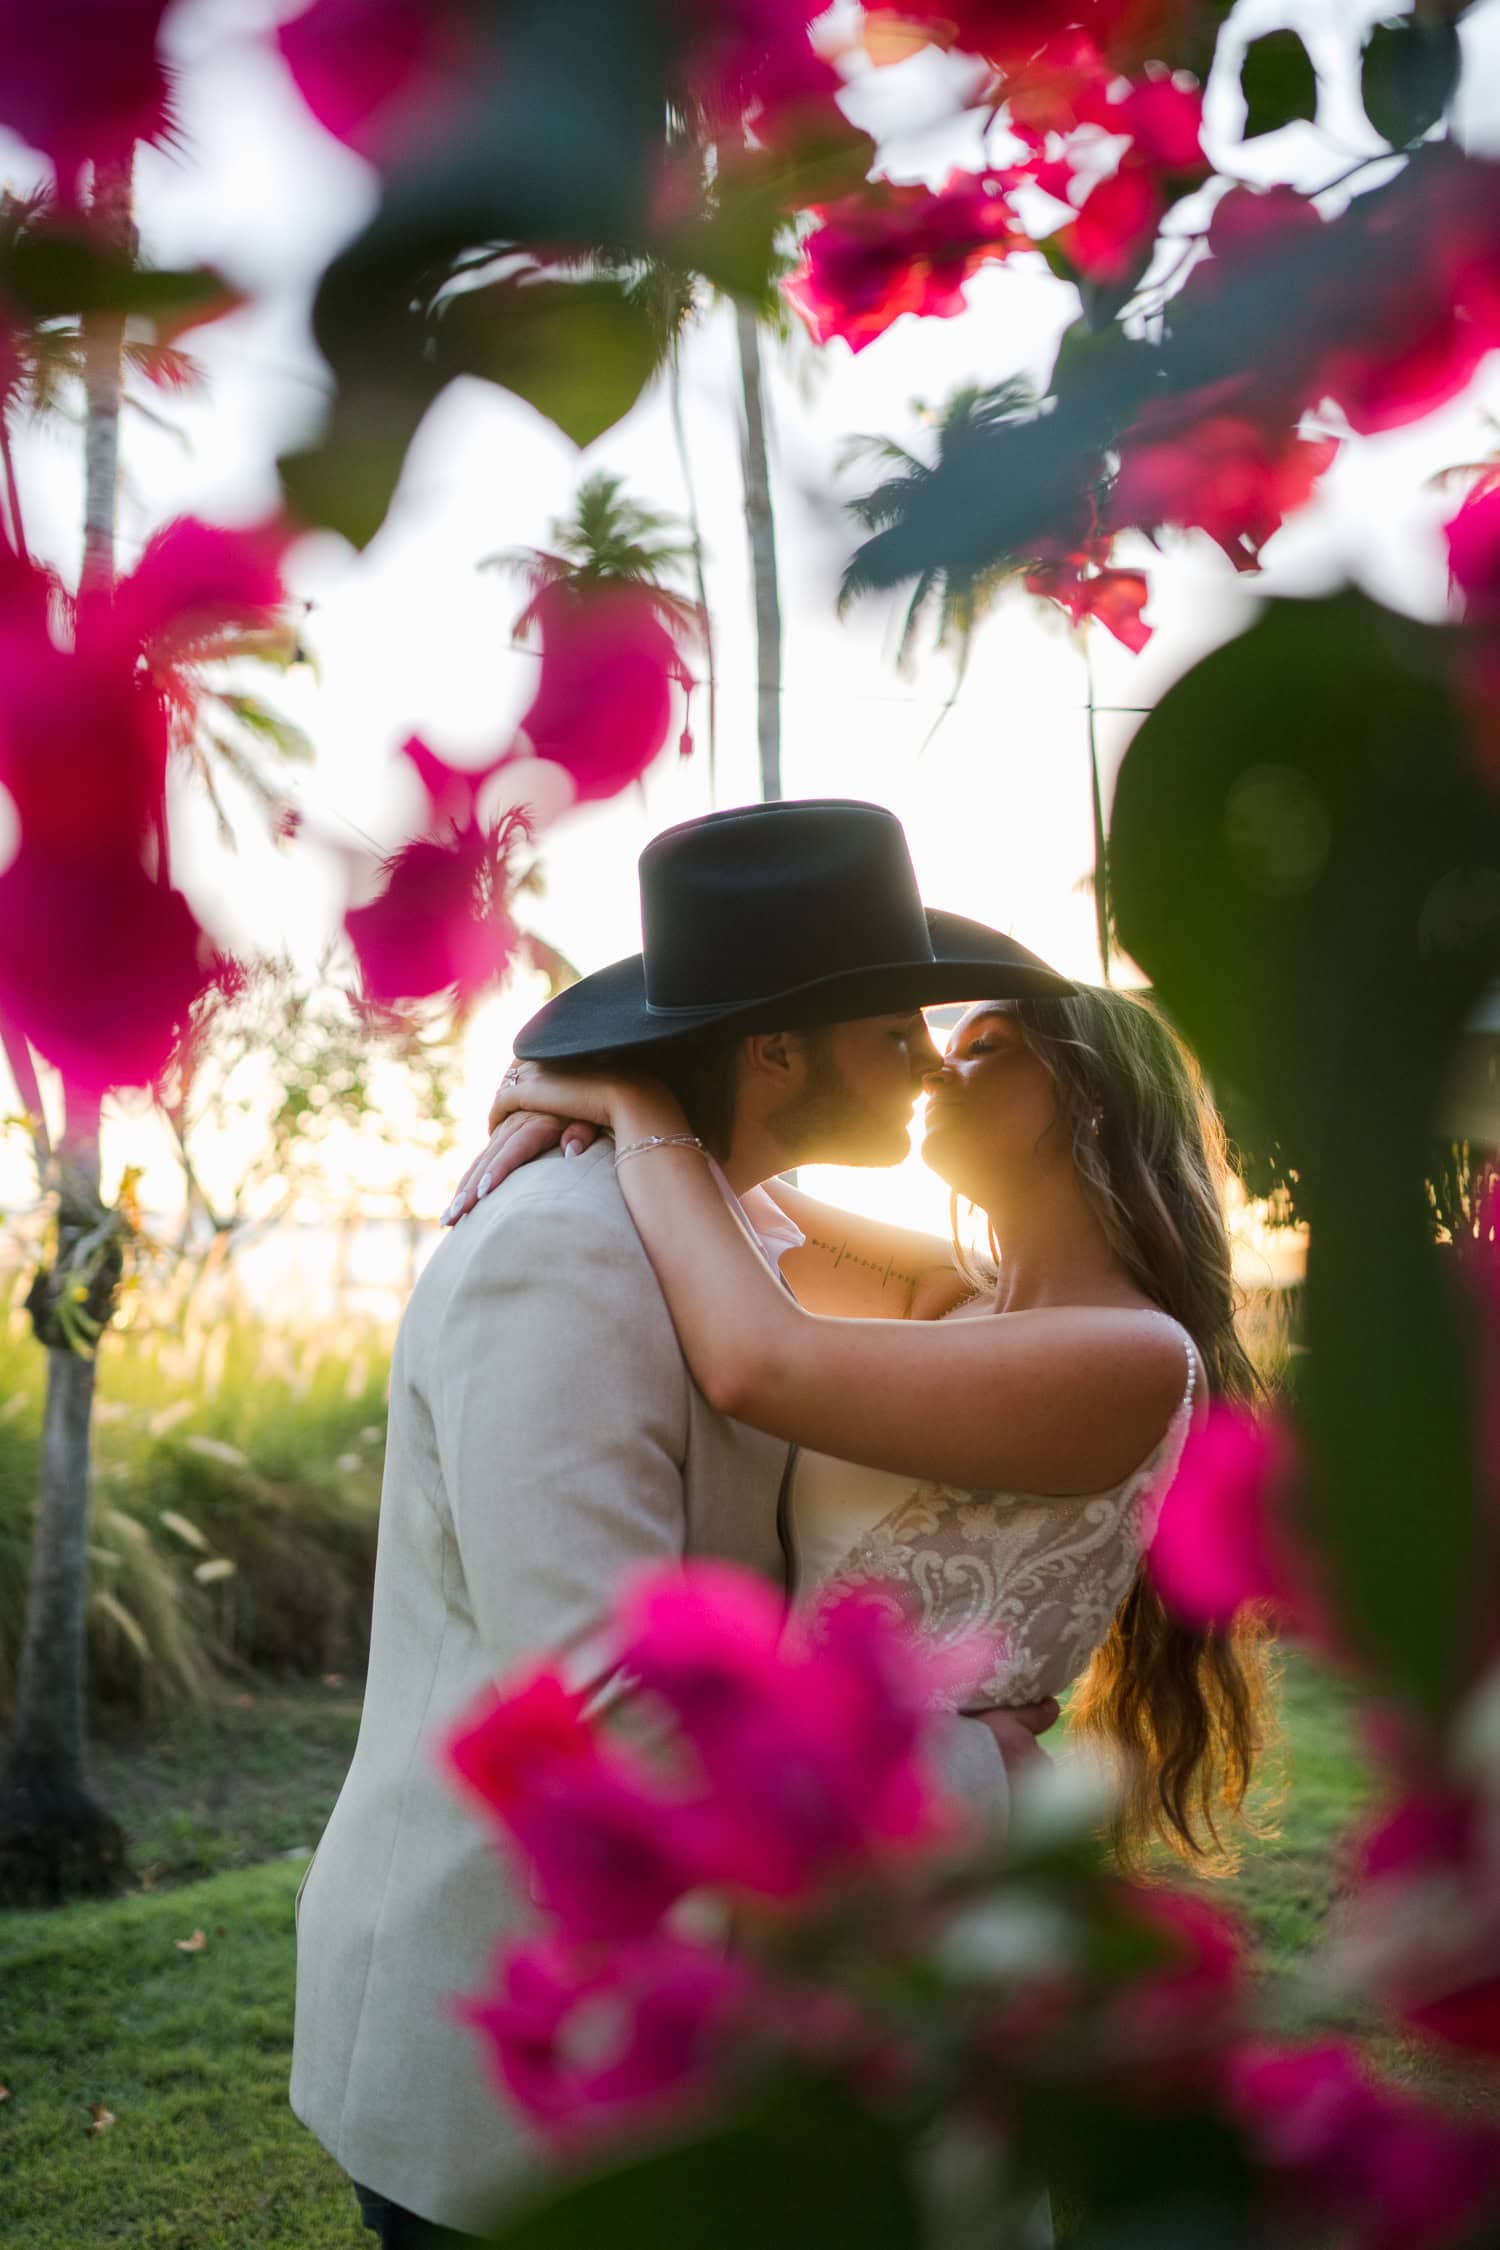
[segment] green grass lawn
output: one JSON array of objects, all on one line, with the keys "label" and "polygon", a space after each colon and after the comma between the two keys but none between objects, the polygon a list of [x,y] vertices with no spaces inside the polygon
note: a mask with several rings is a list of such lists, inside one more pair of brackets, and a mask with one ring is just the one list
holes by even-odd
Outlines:
[{"label": "green grass lawn", "polygon": [[[95,1761],[101,1790],[127,1826],[143,1891],[118,1902],[0,1920],[0,2137],[0,2243],[36,2250],[82,2250],[122,2242],[148,2250],[348,2250],[363,2239],[345,2182],[285,2106],[293,1990],[292,1904],[301,1854],[317,1839],[353,1744],[358,1696],[340,1684],[317,1690],[265,1691],[144,1747],[105,1749]],[[1295,1986],[1295,1966],[1336,1910],[1339,1840],[1368,1791],[1345,1703],[1337,1689],[1302,1666],[1290,1666],[1283,1688],[1291,1768],[1275,1839],[1253,1847],[1239,1876],[1215,1890],[1245,1914],[1257,1939],[1276,2012],[1307,2021],[1308,2003]],[[90,2137],[90,2106],[103,2105],[116,2122]],[[201,1929],[202,1950],[178,1950]],[[1381,2057],[1410,2068],[1402,2048]]]}]

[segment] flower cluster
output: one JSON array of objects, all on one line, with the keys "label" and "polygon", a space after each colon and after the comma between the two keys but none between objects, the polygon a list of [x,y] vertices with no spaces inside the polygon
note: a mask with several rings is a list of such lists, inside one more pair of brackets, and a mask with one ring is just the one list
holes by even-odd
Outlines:
[{"label": "flower cluster", "polygon": [[964,309],[964,284],[985,262],[1002,259],[1026,243],[1007,197],[1014,176],[1005,172],[967,173],[955,170],[940,190],[881,181],[816,212],[817,226],[804,240],[802,263],[783,289],[819,344],[840,336],[856,353],[886,331],[904,313],[948,318]]},{"label": "flower cluster", "polygon": [[231,532],[184,520],[168,526],[149,543],[135,569],[109,591],[89,591],[70,607],[44,572],[8,553],[0,553],[0,634],[9,686],[0,728],[0,781],[10,798],[18,833],[14,852],[0,876],[0,1010],[73,1087],[88,1093],[148,1082],[159,1072],[194,1001],[221,966],[191,906],[170,877],[165,786],[175,718],[191,691],[185,656],[232,630],[263,628],[283,601],[278,562],[285,538],[274,526]]},{"label": "flower cluster", "polygon": [[[576,2153],[625,2131],[679,2136],[788,2070],[833,2073],[915,2148],[935,2114],[995,2152],[1002,2227],[1067,2142],[1070,2116],[1124,2145],[1167,2122],[1228,2168],[1250,2238],[1375,2250],[1434,2250],[1459,2240],[1500,2198],[1500,2128],[1459,2120],[1372,2077],[1347,2039],[1296,2046],[1258,2032],[1238,1926],[1200,1898],[1125,1882],[1103,1868],[1091,1834],[1100,1802],[1055,1788],[1023,1799],[1003,1847],[964,1825],[934,1778],[931,1702],[961,1695],[966,1659],[924,1649],[889,1608],[852,1594],[791,1628],[768,1588],[720,1565],[644,1575],[620,1602],[610,1638],[637,1709],[655,1717],[651,1749],[614,1736],[584,1696],[548,1665],[491,1694],[449,1742],[449,1761],[549,1913],[542,1932],[501,1949],[486,1990],[460,2004],[498,2090],[560,2147]],[[1248,1490],[1285,1471],[1278,1442],[1221,1427],[1187,1472],[1192,1493],[1226,1480]],[[1222,1614],[1245,1538],[1231,1527],[1219,1591],[1198,1595]],[[1222,1537],[1224,1508],[1196,1535],[1205,1550]]]},{"label": "flower cluster", "polygon": [[451,991],[462,1006],[503,977],[521,938],[507,908],[513,851],[528,831],[528,819],[515,808],[497,821],[481,817],[484,788],[508,770],[518,783],[527,756],[558,769],[575,804],[609,798],[637,781],[663,748],[671,728],[675,688],[692,688],[680,655],[646,591],[619,584],[580,591],[559,583],[536,596],[529,613],[542,642],[537,690],[513,742],[481,767],[452,768],[419,738],[402,746],[429,800],[425,825],[382,869],[383,887],[373,900],[351,907],[344,918],[368,998],[382,1008]]}]

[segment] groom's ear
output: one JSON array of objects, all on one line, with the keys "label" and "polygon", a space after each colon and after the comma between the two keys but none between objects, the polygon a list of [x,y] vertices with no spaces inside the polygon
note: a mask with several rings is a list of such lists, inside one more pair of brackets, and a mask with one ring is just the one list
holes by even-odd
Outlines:
[{"label": "groom's ear", "polygon": [[748,1035],[742,1045],[742,1066],[748,1076],[766,1091],[783,1095],[796,1092],[805,1066],[806,1041],[797,1033],[782,1031]]}]

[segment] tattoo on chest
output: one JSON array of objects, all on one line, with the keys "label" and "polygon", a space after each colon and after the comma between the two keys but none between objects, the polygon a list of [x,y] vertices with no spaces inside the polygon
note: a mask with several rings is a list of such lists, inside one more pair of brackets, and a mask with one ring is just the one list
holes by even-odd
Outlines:
[{"label": "tattoo on chest", "polygon": [[866,1257],[850,1250],[847,1241],[839,1244],[810,1235],[807,1239],[809,1247],[828,1253],[833,1257],[835,1272],[846,1263],[880,1274],[882,1285],[897,1282],[910,1287],[915,1286],[917,1274],[897,1268],[893,1259],[883,1264],[879,1260]]}]

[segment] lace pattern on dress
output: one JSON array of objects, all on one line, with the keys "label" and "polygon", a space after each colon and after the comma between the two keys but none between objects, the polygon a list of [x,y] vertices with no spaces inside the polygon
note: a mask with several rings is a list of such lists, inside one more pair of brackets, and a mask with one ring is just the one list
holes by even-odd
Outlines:
[{"label": "lace pattern on dress", "polygon": [[1080,1674],[1104,1638],[1155,1531],[1162,1498],[1176,1470],[1191,1419],[1197,1376],[1196,1349],[1183,1331],[1189,1365],[1184,1395],[1162,1439],[1136,1472],[1103,1495],[1066,1498],[922,1485],[855,1544],[827,1584],[888,1593],[924,1636],[949,1645],[976,1635],[995,1644],[990,1669],[966,1698],[971,1707],[1031,1702],[1058,1693]]}]

